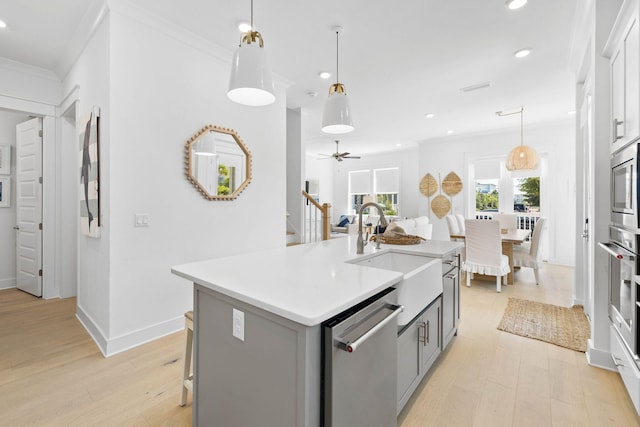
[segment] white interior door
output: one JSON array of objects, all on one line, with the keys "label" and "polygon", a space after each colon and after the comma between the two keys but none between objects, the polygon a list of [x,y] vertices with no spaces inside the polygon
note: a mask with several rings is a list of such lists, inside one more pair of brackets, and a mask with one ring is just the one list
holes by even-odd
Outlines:
[{"label": "white interior door", "polygon": [[42,123],[40,117],[16,125],[16,200],[17,236],[16,240],[17,252],[16,260],[17,288],[37,296],[42,296],[42,233],[41,229],[42,219],[42,186],[40,181],[42,174]]}]

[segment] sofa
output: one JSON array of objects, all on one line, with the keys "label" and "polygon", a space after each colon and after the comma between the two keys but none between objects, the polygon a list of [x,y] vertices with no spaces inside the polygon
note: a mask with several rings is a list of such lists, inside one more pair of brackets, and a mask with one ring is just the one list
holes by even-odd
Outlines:
[{"label": "sofa", "polygon": [[331,224],[331,232],[336,233],[354,234],[357,233],[358,227],[358,215],[341,215],[337,223],[335,224]]}]

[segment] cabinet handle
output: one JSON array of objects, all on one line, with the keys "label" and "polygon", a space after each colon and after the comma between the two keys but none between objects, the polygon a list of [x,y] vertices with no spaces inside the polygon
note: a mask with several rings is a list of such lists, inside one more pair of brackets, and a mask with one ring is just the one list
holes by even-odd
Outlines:
[{"label": "cabinet handle", "polygon": [[425,331],[426,329],[426,340],[425,347],[427,342],[428,344],[430,341],[430,332],[429,321],[427,321]]},{"label": "cabinet handle", "polygon": [[618,126],[622,125],[625,122],[623,121],[618,121],[615,117],[613,120],[613,142],[615,142],[620,139],[623,138],[623,135],[618,135]]},{"label": "cabinet handle", "polygon": [[418,329],[418,338],[419,342],[422,342],[424,346],[426,346],[427,338],[427,323],[423,322],[420,322]]},{"label": "cabinet handle", "polygon": [[444,277],[447,279],[455,279],[457,275],[457,273],[451,273],[447,275]]}]

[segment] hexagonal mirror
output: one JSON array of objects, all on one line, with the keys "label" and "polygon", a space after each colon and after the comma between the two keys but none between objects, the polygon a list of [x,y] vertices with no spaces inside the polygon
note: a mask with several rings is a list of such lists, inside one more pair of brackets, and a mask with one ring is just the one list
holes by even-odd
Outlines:
[{"label": "hexagonal mirror", "polygon": [[234,200],[251,181],[251,154],[239,136],[234,130],[212,125],[207,125],[187,141],[185,149],[186,153],[186,177],[207,200]]}]

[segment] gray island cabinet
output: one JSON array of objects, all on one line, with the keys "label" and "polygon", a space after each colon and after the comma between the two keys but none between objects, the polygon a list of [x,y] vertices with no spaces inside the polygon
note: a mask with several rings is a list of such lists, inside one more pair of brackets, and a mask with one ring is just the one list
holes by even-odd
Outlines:
[{"label": "gray island cabinet", "polygon": [[[320,426],[322,421],[321,395],[322,355],[321,323],[392,286],[402,279],[401,273],[356,265],[346,262],[355,258],[355,239],[341,238],[309,245],[282,248],[180,265],[172,268],[173,273],[194,283],[194,377],[193,426]],[[443,348],[441,324],[442,307],[446,302],[440,295],[418,316],[422,323],[412,323],[429,342],[422,352],[422,359],[429,366]],[[430,242],[409,248],[385,245],[379,250],[367,245],[365,255],[395,248],[429,257],[440,257],[460,249],[454,242]],[[367,378],[361,378],[363,388],[367,386]]]}]

